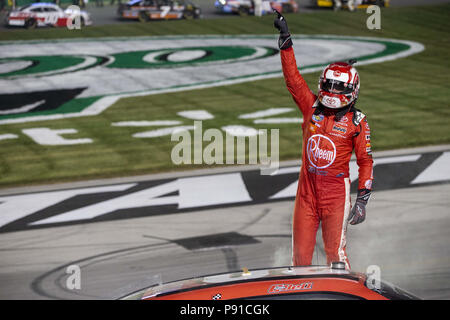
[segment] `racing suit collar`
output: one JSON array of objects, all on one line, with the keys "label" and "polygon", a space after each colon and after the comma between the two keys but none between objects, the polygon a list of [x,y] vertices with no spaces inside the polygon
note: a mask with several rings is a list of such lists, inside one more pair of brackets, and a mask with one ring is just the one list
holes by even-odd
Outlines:
[{"label": "racing suit collar", "polygon": [[314,112],[315,115],[322,114],[329,116],[335,115],[335,121],[340,121],[341,118],[349,112],[352,111],[352,112],[356,110],[354,107],[356,100],[349,105],[338,109],[335,109],[329,108],[325,106],[318,101],[317,102],[316,110]]}]

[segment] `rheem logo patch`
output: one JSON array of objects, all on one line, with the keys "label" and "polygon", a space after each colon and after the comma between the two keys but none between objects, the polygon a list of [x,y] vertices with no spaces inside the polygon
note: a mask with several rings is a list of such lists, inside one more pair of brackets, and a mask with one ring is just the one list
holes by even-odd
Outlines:
[{"label": "rheem logo patch", "polygon": [[334,161],[336,157],[336,147],[332,140],[325,136],[317,134],[310,137],[307,144],[307,154],[310,164],[314,167],[318,169],[323,169],[329,167]]}]

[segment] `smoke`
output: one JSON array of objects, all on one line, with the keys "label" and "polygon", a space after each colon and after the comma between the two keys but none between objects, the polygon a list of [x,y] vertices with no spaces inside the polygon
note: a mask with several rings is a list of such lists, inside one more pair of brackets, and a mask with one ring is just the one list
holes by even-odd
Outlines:
[{"label": "smoke", "polygon": [[273,259],[274,259],[273,263],[274,267],[289,266],[291,265],[292,261],[292,254],[291,247],[285,246],[281,246],[283,247],[278,247],[275,251]]}]

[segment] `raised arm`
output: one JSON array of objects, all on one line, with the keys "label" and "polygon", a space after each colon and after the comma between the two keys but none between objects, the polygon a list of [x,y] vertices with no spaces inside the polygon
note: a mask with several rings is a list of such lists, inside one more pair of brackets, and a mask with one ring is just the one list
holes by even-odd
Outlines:
[{"label": "raised arm", "polygon": [[312,93],[303,77],[301,75],[298,69],[292,44],[291,36],[288,29],[286,20],[278,11],[274,10],[276,14],[274,25],[280,32],[278,44],[280,49],[281,63],[286,85],[294,100],[304,116],[310,111],[317,97]]},{"label": "raised arm", "polygon": [[297,66],[293,48],[291,47],[287,49],[281,50],[280,54],[281,56],[282,68],[286,85],[293,98],[293,99],[303,114],[304,116],[309,111],[310,111],[316,99],[316,97],[312,92],[304,79],[297,68]]}]

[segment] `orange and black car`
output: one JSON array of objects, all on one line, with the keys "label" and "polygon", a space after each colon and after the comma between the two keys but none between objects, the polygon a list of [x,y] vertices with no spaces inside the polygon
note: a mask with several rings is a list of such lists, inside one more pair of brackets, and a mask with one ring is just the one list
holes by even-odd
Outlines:
[{"label": "orange and black car", "polygon": [[232,299],[247,300],[257,299],[262,300],[314,300],[329,299],[340,300],[413,300],[420,299],[413,295],[392,285],[377,279],[372,279],[370,275],[348,271],[344,264],[336,263],[331,266],[285,267],[228,273],[183,280],[152,286],[131,294],[123,298],[129,300],[228,300]]}]

